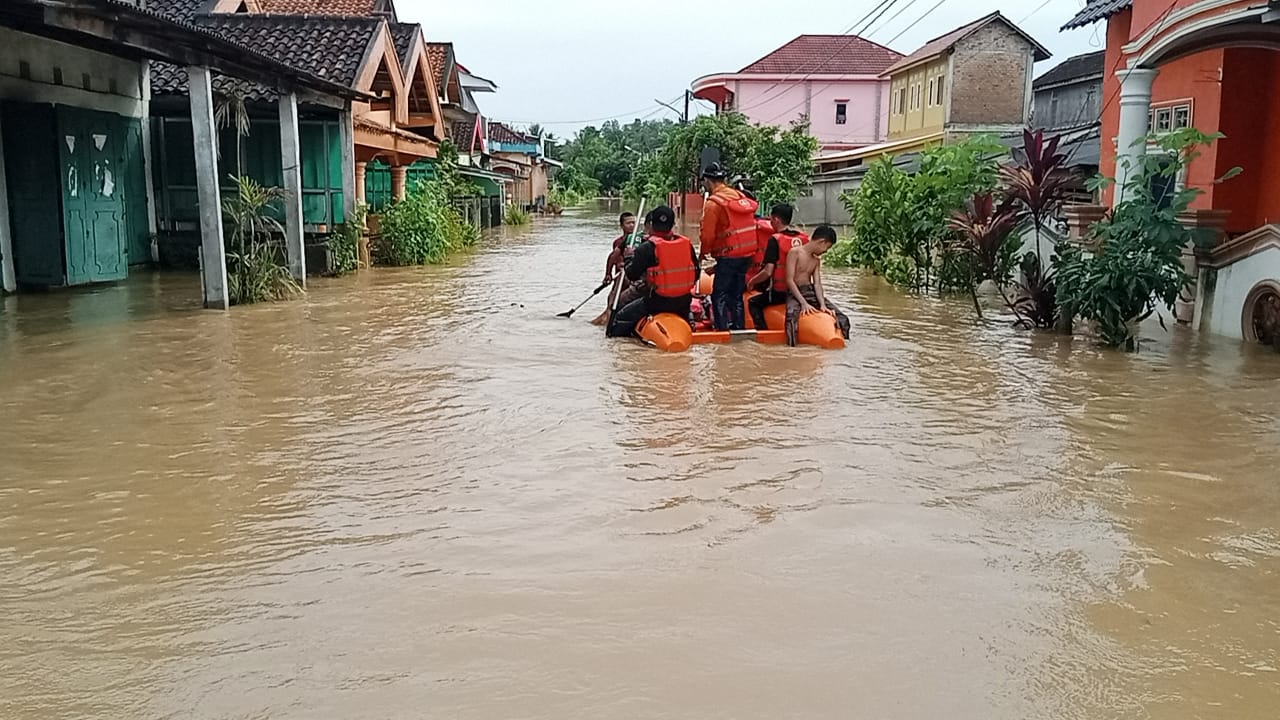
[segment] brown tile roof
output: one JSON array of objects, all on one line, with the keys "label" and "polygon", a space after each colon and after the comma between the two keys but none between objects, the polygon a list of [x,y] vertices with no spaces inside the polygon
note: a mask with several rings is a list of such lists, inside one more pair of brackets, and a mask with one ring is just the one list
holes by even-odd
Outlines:
[{"label": "brown tile roof", "polygon": [[1025,38],[1033,46],[1034,60],[1039,61],[1049,58],[1049,52],[1035,40],[998,12],[995,12],[930,41],[914,52],[883,71],[882,75],[889,75],[939,56],[976,31],[995,21],[1000,21]]},{"label": "brown tile roof", "polygon": [[453,48],[452,43],[443,43],[429,42],[425,45],[430,67],[435,78],[437,90],[442,97],[447,96],[446,79],[449,62],[453,54]]},{"label": "brown tile roof", "polygon": [[263,12],[277,14],[367,16],[373,15],[377,10],[377,0],[257,0]]},{"label": "brown tile roof", "polygon": [[537,139],[530,136],[522,132],[517,131],[500,122],[491,121],[488,125],[488,138],[497,142],[519,144],[520,143],[536,143]]},{"label": "brown tile roof", "polygon": [[903,56],[893,50],[855,35],[802,35],[743,68],[739,73],[772,74],[864,74],[877,75]]},{"label": "brown tile roof", "polygon": [[475,136],[476,126],[478,118],[472,114],[465,119],[453,122],[450,131],[450,137],[455,146],[462,152],[470,153],[473,148]]}]

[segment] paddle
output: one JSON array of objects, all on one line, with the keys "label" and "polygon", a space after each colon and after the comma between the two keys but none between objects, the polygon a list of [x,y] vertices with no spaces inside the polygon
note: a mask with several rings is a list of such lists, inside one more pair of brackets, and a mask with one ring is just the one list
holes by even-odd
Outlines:
[{"label": "paddle", "polygon": [[572,309],[566,312],[558,314],[557,317],[570,318],[579,309],[595,297],[606,288],[610,286],[614,281],[610,279],[601,284],[598,288],[596,288],[590,296]]}]

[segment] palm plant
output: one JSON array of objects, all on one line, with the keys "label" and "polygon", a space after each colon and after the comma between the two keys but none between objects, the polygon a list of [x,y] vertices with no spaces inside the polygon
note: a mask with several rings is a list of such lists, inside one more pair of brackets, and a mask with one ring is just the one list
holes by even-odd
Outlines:
[{"label": "palm plant", "polygon": [[243,138],[249,136],[251,129],[251,120],[248,113],[245,96],[241,93],[219,94],[215,108],[215,124],[220,129],[234,128],[236,133],[236,176],[240,176],[242,172],[242,148]]},{"label": "palm plant", "polygon": [[1007,198],[998,203],[992,192],[974,194],[963,209],[953,214],[947,226],[957,235],[960,253],[967,258],[970,275],[969,289],[976,312],[981,319],[982,313],[976,291],[977,285],[986,280],[992,281],[1005,303],[1021,323],[1023,319],[1015,302],[1011,301],[1005,289],[1010,282],[1014,260],[1014,245],[1009,242],[1013,232],[1020,225],[1020,218],[1012,200]]}]

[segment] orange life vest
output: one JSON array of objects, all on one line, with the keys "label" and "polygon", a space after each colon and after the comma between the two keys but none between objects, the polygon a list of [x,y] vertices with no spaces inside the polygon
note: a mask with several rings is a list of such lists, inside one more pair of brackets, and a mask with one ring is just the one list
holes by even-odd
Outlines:
[{"label": "orange life vest", "polygon": [[692,243],[688,238],[674,234],[669,237],[654,235],[648,239],[654,246],[657,265],[648,269],[646,275],[648,285],[656,295],[672,298],[689,295],[698,280],[699,270],[692,257],[693,251]]},{"label": "orange life vest", "polygon": [[761,270],[768,243],[773,234],[772,223],[766,219],[756,219],[757,237],[757,247],[752,259],[751,267],[748,273],[748,278],[752,277]]},{"label": "orange life vest", "polygon": [[773,271],[773,289],[777,292],[787,292],[786,264],[788,255],[792,250],[803,246],[810,241],[809,236],[801,232],[792,235],[784,232],[780,232],[773,236],[777,242],[779,252],[778,261]]},{"label": "orange life vest", "polygon": [[755,214],[759,203],[736,191],[737,198],[724,194],[713,194],[707,199],[723,209],[728,221],[727,229],[720,232],[716,239],[717,246],[713,255],[718,258],[736,258],[751,257],[757,250],[757,230]]}]

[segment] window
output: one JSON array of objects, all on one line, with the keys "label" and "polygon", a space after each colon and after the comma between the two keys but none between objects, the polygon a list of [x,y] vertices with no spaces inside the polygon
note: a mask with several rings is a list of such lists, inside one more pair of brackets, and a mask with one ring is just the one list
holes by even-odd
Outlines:
[{"label": "window", "polygon": [[928,86],[928,97],[927,104],[930,108],[937,104],[935,100],[936,86],[936,79],[930,78]]},{"label": "window", "polygon": [[936,83],[937,105],[943,105],[944,93],[944,82],[945,76],[938,76],[936,79]]},{"label": "window", "polygon": [[904,113],[906,104],[906,88],[899,88],[895,96],[895,110],[896,114],[900,115]]},{"label": "window", "polygon": [[847,104],[842,102],[836,104],[836,117],[835,121],[837,125],[844,125],[847,121]]},{"label": "window", "polygon": [[1192,119],[1192,107],[1190,103],[1180,103],[1154,108],[1149,112],[1148,121],[1148,132],[1160,134],[1191,127]]}]

